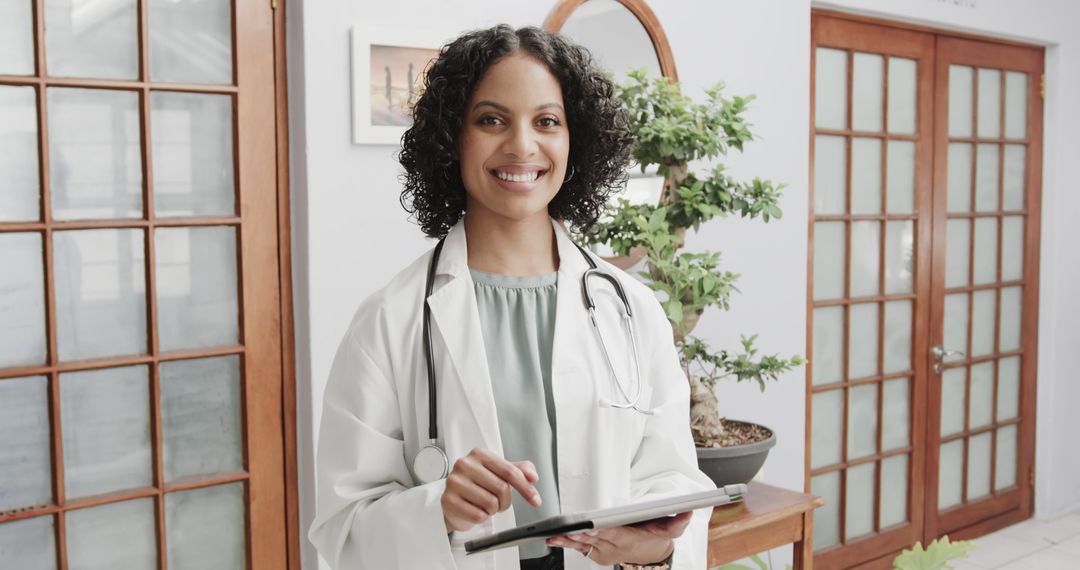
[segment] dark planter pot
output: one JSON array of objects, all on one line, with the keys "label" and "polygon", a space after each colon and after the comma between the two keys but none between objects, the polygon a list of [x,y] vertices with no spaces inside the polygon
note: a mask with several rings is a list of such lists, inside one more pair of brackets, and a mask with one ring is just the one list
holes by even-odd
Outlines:
[{"label": "dark planter pot", "polygon": [[725,485],[741,483],[748,483],[757,473],[765,461],[770,449],[776,444],[776,436],[774,431],[766,427],[771,434],[768,439],[750,444],[717,448],[697,448],[697,453],[699,468],[711,478],[718,487]]}]

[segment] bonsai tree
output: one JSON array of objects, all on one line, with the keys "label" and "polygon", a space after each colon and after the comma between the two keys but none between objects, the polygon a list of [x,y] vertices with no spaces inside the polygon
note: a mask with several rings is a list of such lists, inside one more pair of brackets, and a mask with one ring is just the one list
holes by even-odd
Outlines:
[{"label": "bonsai tree", "polygon": [[711,306],[727,310],[739,274],[720,269],[720,252],[680,252],[687,231],[715,218],[736,214],[765,221],[782,216],[778,203],[783,186],[756,178],[749,182],[735,181],[720,163],[701,175],[690,170],[691,160],[717,158],[733,148],[740,150],[753,136],[742,116],[753,97],[722,97],[722,83],[705,90],[708,99],[700,104],[681,94],[678,83],[662,77],[647,79],[645,69],[630,71],[627,83],[616,86],[616,94],[625,105],[636,142],[633,155],[643,172],[654,164],[664,180],[659,204],[632,204],[623,198],[608,208],[599,222],[583,239],[590,244],[607,244],[617,255],[630,257],[630,265],[644,257],[646,269],[639,274],[658,295],[674,332],[674,340],[691,388],[691,427],[697,447],[721,447],[730,437],[724,427],[714,391],[716,381],[730,376],[739,381],[754,380],[763,391],[767,380],[774,380],[782,373],[804,362],[798,354],[786,359],[773,355],[759,355],[754,345],[757,336],[742,336],[741,351],[713,350],[703,340],[690,334],[704,311]]}]

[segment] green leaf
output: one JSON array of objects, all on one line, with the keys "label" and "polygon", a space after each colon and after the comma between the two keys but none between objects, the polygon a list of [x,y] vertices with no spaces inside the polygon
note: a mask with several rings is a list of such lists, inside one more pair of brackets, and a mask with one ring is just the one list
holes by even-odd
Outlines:
[{"label": "green leaf", "polygon": [[893,560],[893,567],[897,570],[942,570],[952,568],[947,564],[953,560],[965,557],[977,547],[972,541],[964,541],[950,542],[947,535],[930,543],[924,551],[921,542],[917,542],[912,549],[905,550]]}]

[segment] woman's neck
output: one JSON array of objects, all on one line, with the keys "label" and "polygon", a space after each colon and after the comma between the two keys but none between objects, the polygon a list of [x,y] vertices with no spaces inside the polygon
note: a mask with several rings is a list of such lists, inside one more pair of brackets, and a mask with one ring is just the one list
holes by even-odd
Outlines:
[{"label": "woman's neck", "polygon": [[515,276],[539,275],[558,270],[558,255],[556,237],[550,219],[546,216],[538,216],[525,220],[494,219],[488,216],[465,215],[464,223],[468,252],[468,266],[472,269],[492,273]]}]

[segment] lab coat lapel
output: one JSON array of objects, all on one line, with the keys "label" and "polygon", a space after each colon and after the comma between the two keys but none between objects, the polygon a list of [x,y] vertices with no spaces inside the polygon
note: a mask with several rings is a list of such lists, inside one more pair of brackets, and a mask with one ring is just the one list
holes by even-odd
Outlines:
[{"label": "lab coat lapel", "polygon": [[[427,300],[431,310],[433,325],[433,348],[436,355],[443,354],[450,359],[477,428],[477,433],[485,448],[502,455],[501,439],[473,283],[468,271],[466,237],[462,220],[448,232],[439,261],[436,284],[449,277],[449,281],[437,288]],[[451,456],[466,454],[474,446],[462,441],[446,441],[447,449]],[[444,408],[440,405],[440,417],[446,417],[448,421],[459,421],[441,413]],[[454,407],[453,412],[457,414],[463,411]]]},{"label": "lab coat lapel", "polygon": [[581,434],[589,428],[590,419],[595,415],[596,398],[590,382],[585,380],[592,376],[592,365],[589,357],[592,339],[587,336],[590,332],[581,286],[583,273],[589,266],[561,223],[553,221],[560,260],[558,278],[555,327],[552,354],[552,388],[556,411],[558,467],[563,512],[572,512],[580,509],[586,498],[577,496],[575,480],[583,480],[590,472],[588,452]]}]

